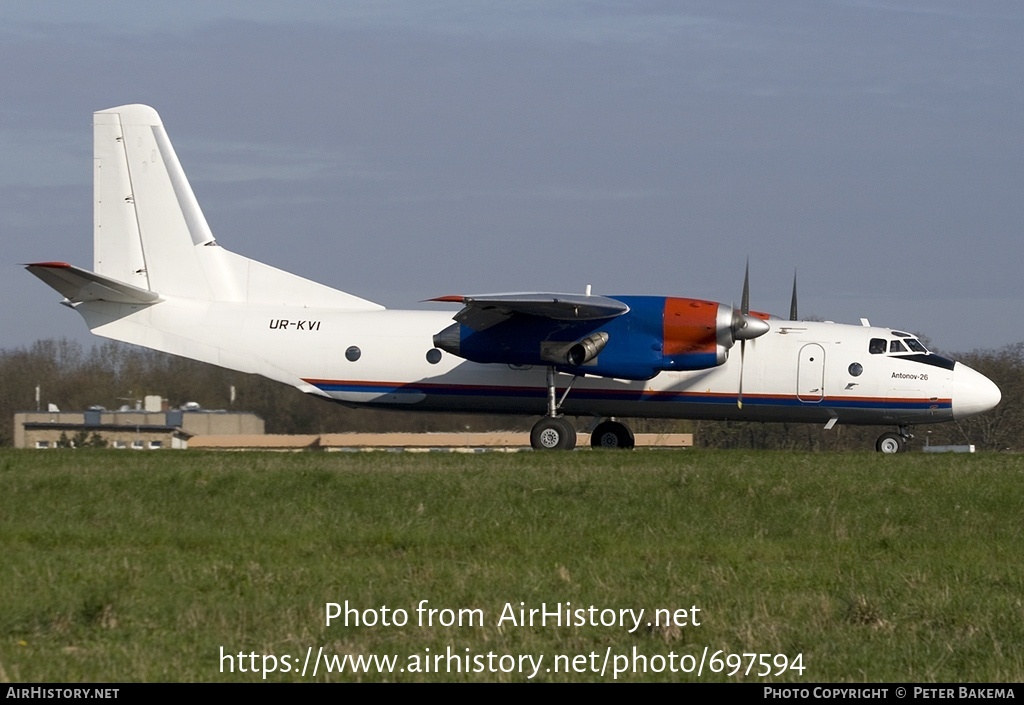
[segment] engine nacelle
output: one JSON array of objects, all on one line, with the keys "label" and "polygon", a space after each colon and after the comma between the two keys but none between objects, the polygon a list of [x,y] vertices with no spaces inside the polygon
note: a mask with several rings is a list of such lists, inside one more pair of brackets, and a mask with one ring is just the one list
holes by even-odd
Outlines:
[{"label": "engine nacelle", "polygon": [[435,347],[474,362],[507,364],[519,366],[550,365],[563,372],[638,380],[649,379],[663,371],[689,371],[713,368],[726,362],[729,350],[737,340],[749,339],[767,332],[768,324],[757,316],[742,313],[727,305],[703,300],[659,297],[619,297],[629,308],[629,312],[612,318],[572,322],[531,315],[511,316],[508,320],[477,330],[461,323],[455,323],[434,336]]},{"label": "engine nacelle", "polygon": [[728,357],[728,350],[739,340],[750,339],[762,335],[769,330],[768,324],[760,317],[744,313],[724,304],[702,300],[669,297],[665,299],[663,325],[663,353],[667,369],[689,370],[704,369],[724,364]]},{"label": "engine nacelle", "polygon": [[663,343],[662,352],[666,369],[695,370],[718,366],[726,361],[732,342],[730,332],[732,308],[715,302],[670,297],[665,299],[663,323]]}]

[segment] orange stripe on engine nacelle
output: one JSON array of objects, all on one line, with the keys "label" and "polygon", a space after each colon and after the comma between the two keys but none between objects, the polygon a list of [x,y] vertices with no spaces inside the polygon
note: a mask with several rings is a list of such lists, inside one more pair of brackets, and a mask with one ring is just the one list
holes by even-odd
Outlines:
[{"label": "orange stripe on engine nacelle", "polygon": [[663,354],[667,356],[689,353],[702,353],[715,352],[717,344],[717,327],[718,303],[700,300],[668,297],[665,301],[663,327]]}]

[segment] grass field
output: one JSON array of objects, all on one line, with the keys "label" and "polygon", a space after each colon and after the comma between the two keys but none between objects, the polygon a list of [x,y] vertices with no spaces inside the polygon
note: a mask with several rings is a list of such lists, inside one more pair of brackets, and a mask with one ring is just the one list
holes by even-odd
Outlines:
[{"label": "grass field", "polygon": [[[266,680],[405,681],[591,681],[634,680],[793,682],[879,681],[1024,681],[1023,455],[905,455],[684,451],[482,454],[133,452],[129,451],[0,451],[0,681],[260,681],[263,667],[277,666]],[[582,624],[498,623],[505,606],[553,609],[568,602],[598,622],[621,609],[644,610],[641,627]],[[324,660],[300,673],[308,652],[314,658],[395,655],[395,672],[328,672]],[[328,603],[347,602],[375,626],[324,619]],[[673,610],[677,624],[647,627],[656,609]],[[433,625],[419,625],[421,600],[436,610]],[[769,654],[771,676],[757,677],[767,662],[740,656],[727,654]]]}]

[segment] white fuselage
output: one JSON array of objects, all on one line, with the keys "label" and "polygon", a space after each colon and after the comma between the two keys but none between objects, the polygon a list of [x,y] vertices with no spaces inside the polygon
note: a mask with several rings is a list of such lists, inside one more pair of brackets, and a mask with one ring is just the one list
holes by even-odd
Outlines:
[{"label": "white fuselage", "polygon": [[[398,310],[351,311],[310,307],[213,302],[171,298],[148,307],[90,301],[76,306],[95,333],[246,372],[257,373],[343,403],[384,408],[542,415],[546,407],[545,368],[473,363],[435,349],[431,338],[451,323],[453,312]],[[585,377],[577,378],[561,409],[571,415],[622,416],[820,422],[891,425],[946,421],[990,403],[998,392],[989,380],[965,366],[931,355],[932,364],[897,355],[868,352],[871,339],[895,340],[890,329],[819,322],[794,322],[772,318],[770,332],[745,344],[741,409],[737,402],[740,379],[739,348],[719,367],[689,372],[663,372],[646,381]],[[558,375],[560,392],[573,380],[570,375]]]}]

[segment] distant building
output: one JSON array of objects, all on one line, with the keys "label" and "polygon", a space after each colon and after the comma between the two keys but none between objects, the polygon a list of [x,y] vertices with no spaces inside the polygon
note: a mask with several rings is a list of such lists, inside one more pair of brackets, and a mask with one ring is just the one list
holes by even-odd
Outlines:
[{"label": "distant building", "polygon": [[[192,436],[261,435],[265,433],[264,420],[250,412],[218,411],[203,410],[190,406],[185,409],[160,411],[132,410],[111,411],[100,409],[72,412],[51,411],[39,412],[19,412],[14,415],[14,444],[16,448],[55,448],[67,444],[93,445],[96,439],[107,447],[141,449],[186,448],[189,440]],[[154,408],[151,400],[147,399],[147,408]]]}]

